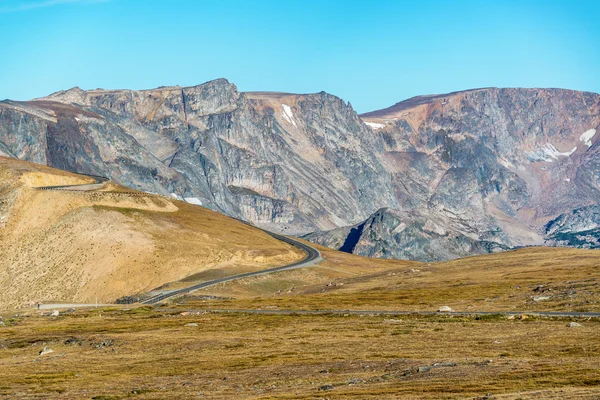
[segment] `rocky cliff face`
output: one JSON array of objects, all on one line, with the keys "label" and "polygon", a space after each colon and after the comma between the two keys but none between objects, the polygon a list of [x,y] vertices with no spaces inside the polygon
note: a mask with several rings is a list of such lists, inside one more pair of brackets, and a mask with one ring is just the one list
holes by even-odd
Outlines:
[{"label": "rocky cliff face", "polygon": [[168,87],[143,91],[69,90],[30,102],[0,101],[0,154],[76,171],[104,175],[126,186],[185,199],[283,233],[300,234],[316,231],[309,239],[364,255],[429,260],[444,259],[524,245],[550,243],[545,224],[565,213],[597,203],[600,193],[600,160],[599,153],[600,95],[556,89],[481,89],[447,95],[418,97],[359,117],[349,104],[330,94],[239,93],[235,86],[223,79],[190,88]]},{"label": "rocky cliff face", "polygon": [[[565,223],[574,219],[572,210],[596,204],[600,198],[600,142],[596,135],[600,122],[600,96],[596,94],[554,89],[500,89],[490,88],[437,96],[428,96],[411,99],[384,110],[362,115],[363,120],[385,141],[385,151],[378,154],[382,164],[391,175],[398,204],[396,211],[381,210],[354,227],[310,234],[307,239],[341,248],[346,241],[355,242],[352,252],[367,256],[432,260],[499,250],[514,246],[548,244],[592,246],[599,234],[592,230],[583,235],[574,230],[595,222],[592,212],[578,213],[578,226]],[[546,223],[564,213],[568,213],[552,225],[560,224],[566,231],[557,239],[558,230],[545,227]]]}]

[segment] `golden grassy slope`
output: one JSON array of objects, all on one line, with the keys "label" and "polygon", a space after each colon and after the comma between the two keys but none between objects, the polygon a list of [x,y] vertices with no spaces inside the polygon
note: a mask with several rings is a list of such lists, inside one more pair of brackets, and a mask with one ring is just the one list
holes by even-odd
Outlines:
[{"label": "golden grassy slope", "polygon": [[168,282],[213,268],[230,269],[235,272],[267,268],[302,259],[303,253],[257,230],[232,219],[203,208],[157,196],[123,194],[119,190],[90,192],[47,191],[35,190],[31,186],[90,183],[91,179],[38,165],[0,157],[0,275],[0,308],[16,307],[37,302],[94,302],[97,296],[100,302],[110,302],[122,296],[149,290]]}]

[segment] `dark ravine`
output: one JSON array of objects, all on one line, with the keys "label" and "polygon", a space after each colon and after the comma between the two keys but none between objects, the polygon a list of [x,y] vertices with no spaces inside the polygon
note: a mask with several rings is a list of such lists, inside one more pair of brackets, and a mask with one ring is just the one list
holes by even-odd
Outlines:
[{"label": "dark ravine", "polygon": [[[223,78],[193,87],[164,87],[145,91],[69,89],[31,102],[0,101],[0,154],[74,171],[110,177],[115,182],[140,190],[187,200],[282,234],[305,235],[310,240],[365,256],[433,261],[503,250],[511,247],[542,244],[593,247],[599,244],[594,212],[573,213],[597,206],[600,193],[600,95],[560,89],[507,89],[489,88],[409,99],[389,108],[358,116],[349,103],[325,92],[301,95],[263,92],[243,93]],[[551,232],[546,229],[551,220],[562,227]]]}]

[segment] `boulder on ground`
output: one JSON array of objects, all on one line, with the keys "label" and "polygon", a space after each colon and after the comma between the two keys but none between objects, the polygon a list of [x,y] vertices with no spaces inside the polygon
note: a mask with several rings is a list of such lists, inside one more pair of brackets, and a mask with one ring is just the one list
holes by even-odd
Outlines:
[{"label": "boulder on ground", "polygon": [[42,356],[46,354],[52,353],[53,351],[52,349],[46,346],[46,347],[43,348],[39,353],[40,356]]},{"label": "boulder on ground", "polygon": [[576,322],[570,322],[568,326],[571,328],[578,327],[582,327],[582,325]]},{"label": "boulder on ground", "polygon": [[452,312],[453,310],[448,306],[441,306],[440,308],[439,306],[438,312]]},{"label": "boulder on ground", "polygon": [[550,296],[534,296],[533,299],[534,302],[544,301],[549,300],[553,297]]}]

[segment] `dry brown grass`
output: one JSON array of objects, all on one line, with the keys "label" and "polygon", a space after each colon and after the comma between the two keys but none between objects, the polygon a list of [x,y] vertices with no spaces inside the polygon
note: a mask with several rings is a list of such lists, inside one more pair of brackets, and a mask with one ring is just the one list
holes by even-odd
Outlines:
[{"label": "dry brown grass", "polygon": [[[471,398],[489,393],[507,395],[501,398],[594,398],[599,395],[600,321],[584,321],[579,328],[567,328],[568,321],[534,319],[509,321],[496,318],[478,320],[445,316],[388,318],[375,316],[303,316],[227,315],[207,314],[182,316],[178,314],[140,308],[129,311],[79,311],[73,315],[54,318],[35,316],[18,318],[15,325],[0,328],[0,368],[2,372],[0,394],[17,398],[59,398],[63,399],[98,398],[192,398],[199,397],[220,399],[243,398],[371,398]],[[37,352],[47,345],[55,352],[40,357]],[[333,385],[333,390],[320,389],[326,385]],[[199,326],[184,326],[194,322]],[[445,365],[431,368],[436,363]]]}]

